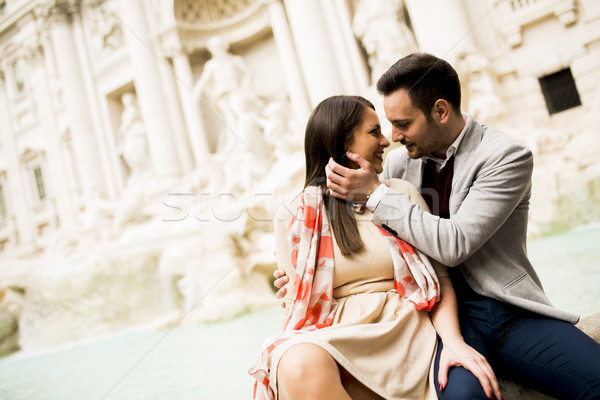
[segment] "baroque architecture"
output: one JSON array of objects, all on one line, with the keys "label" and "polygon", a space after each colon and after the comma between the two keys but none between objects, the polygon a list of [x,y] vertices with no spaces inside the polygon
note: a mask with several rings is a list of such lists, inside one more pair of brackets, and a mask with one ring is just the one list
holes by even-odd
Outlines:
[{"label": "baroque architecture", "polygon": [[[87,337],[68,324],[93,309],[108,322],[116,310],[93,308],[97,298],[118,303],[124,324],[99,329],[99,334],[149,320],[151,314],[130,311],[167,304],[188,313],[205,305],[199,319],[215,319],[273,301],[265,294],[272,265],[271,217],[283,200],[297,193],[303,180],[302,129],[311,108],[330,94],[361,94],[373,100],[384,119],[373,81],[395,60],[411,51],[426,51],[449,60],[459,71],[464,87],[463,110],[518,137],[534,150],[536,164],[531,214],[531,235],[563,229],[600,219],[600,135],[597,130],[600,106],[600,1],[591,0],[0,0],[0,288],[20,325],[22,346],[35,348],[58,343],[39,333],[63,322],[66,328],[54,337],[76,339]],[[77,291],[64,283],[65,277],[106,276],[102,282],[79,283]],[[138,283],[140,298],[132,298],[132,290],[118,290],[120,273]],[[65,305],[81,300],[81,310],[59,313],[49,300]],[[248,292],[232,291],[240,281],[252,287]],[[148,300],[158,287],[163,296]],[[229,301],[207,301],[218,294]]]}]

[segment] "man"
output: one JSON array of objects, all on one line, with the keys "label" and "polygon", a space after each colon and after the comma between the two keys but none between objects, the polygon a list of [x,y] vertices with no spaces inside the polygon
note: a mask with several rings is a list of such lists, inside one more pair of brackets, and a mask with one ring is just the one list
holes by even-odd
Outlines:
[{"label": "man", "polygon": [[[433,214],[421,211],[406,198],[383,185],[368,162],[351,152],[346,155],[361,167],[354,171],[331,161],[327,167],[328,187],[332,196],[355,202],[364,202],[374,213],[373,222],[410,243],[427,255],[448,266],[457,297],[462,334],[466,342],[487,358],[497,374],[523,383],[556,398],[583,399],[600,398],[600,345],[573,326],[578,316],[555,309],[544,294],[540,281],[526,255],[526,236],[533,158],[529,150],[506,134],[479,123],[460,111],[460,84],[456,71],[445,61],[428,54],[418,53],[401,58],[377,82],[378,91],[384,96],[384,111],[392,126],[392,139],[405,146],[388,153],[382,178],[403,178],[419,188]],[[486,399],[485,394],[476,378],[467,369],[456,367],[449,370],[447,384],[436,382],[440,399]],[[442,343],[440,341],[436,361],[436,380]],[[565,288],[566,296],[577,288]]]}]

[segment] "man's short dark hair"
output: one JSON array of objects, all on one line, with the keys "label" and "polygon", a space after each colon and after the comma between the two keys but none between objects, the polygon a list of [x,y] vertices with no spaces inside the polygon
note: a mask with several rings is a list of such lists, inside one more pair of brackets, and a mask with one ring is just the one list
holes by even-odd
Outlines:
[{"label": "man's short dark hair", "polygon": [[454,68],[447,61],[426,53],[414,53],[400,59],[387,70],[377,82],[377,91],[383,95],[388,95],[400,89],[407,89],[413,105],[421,110],[427,118],[431,118],[431,111],[437,99],[444,99],[450,104],[455,113],[460,113],[461,90],[458,75]]}]

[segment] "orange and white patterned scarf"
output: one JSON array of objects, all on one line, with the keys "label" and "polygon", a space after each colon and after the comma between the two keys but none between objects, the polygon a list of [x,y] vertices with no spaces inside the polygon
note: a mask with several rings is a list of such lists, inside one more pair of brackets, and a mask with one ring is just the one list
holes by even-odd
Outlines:
[{"label": "orange and white patterned scarf", "polygon": [[[254,386],[253,400],[271,400],[275,398],[273,390],[269,387],[268,356],[279,345],[295,335],[331,326],[338,306],[333,296],[334,253],[332,237],[323,201],[323,190],[317,186],[308,186],[304,191],[297,212],[288,229],[288,238],[292,264],[295,270],[292,303],[283,322],[280,333],[265,340],[259,360],[248,372],[257,380]],[[410,245],[380,228],[382,234],[390,246],[394,268],[394,287],[399,294],[409,300],[420,310],[431,310],[440,296],[440,286],[436,275],[429,261]]]}]

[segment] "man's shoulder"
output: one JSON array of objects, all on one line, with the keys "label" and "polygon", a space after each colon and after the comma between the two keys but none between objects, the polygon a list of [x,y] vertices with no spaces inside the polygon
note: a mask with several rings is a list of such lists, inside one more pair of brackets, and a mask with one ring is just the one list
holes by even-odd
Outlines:
[{"label": "man's shoulder", "polygon": [[493,158],[500,156],[501,157],[508,154],[512,154],[529,157],[531,156],[531,150],[518,138],[510,134],[503,130],[487,125],[479,123],[475,120],[476,125],[471,134],[466,139],[463,147],[461,142],[461,146],[470,153],[473,152],[486,158],[489,156]]},{"label": "man's shoulder", "polygon": [[475,168],[479,166],[520,165],[524,167],[524,171],[529,170],[533,167],[533,155],[530,149],[517,138],[499,129],[482,124],[479,124],[479,135],[476,131],[465,143],[465,146],[460,145],[459,153],[463,155],[467,155],[471,161],[468,164]]},{"label": "man's shoulder", "polygon": [[508,133],[503,130],[484,124],[480,124],[482,132],[482,143],[495,147],[500,146],[504,146],[515,147],[519,148],[528,149],[526,145],[520,140],[516,137]]}]

